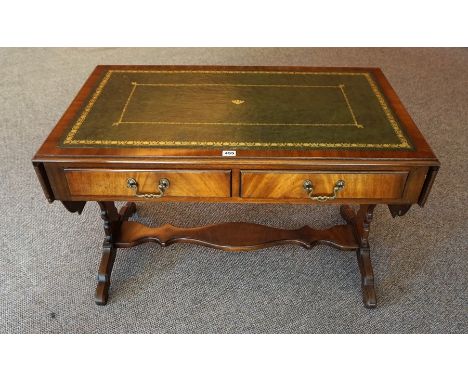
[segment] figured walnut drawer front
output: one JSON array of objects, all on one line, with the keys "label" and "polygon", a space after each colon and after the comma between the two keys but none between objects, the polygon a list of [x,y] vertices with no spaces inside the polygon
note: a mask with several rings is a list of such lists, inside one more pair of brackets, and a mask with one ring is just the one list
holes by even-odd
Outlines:
[{"label": "figured walnut drawer front", "polygon": [[154,193],[158,191],[158,185],[161,179],[165,178],[169,180],[170,185],[164,193],[164,197],[231,197],[231,172],[227,171],[167,170],[162,171],[156,170],[152,171],[144,170],[112,170],[90,169],[66,169],[65,174],[71,196],[105,196],[128,197],[135,196],[135,191],[127,187],[127,180],[132,177],[138,184],[138,193]]},{"label": "figured walnut drawer front", "polygon": [[304,181],[309,180],[313,183],[313,195],[330,195],[337,181],[341,180],[345,181],[345,187],[337,194],[337,198],[362,199],[398,199],[402,197],[408,172],[342,172],[338,173],[330,172],[315,172],[243,171],[241,182],[241,196],[245,198],[308,198],[308,194],[304,188]]}]

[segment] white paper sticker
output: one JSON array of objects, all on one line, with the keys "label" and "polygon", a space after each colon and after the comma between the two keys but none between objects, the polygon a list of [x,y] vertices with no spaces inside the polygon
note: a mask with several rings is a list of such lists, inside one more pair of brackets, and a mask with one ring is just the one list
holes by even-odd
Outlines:
[{"label": "white paper sticker", "polygon": [[234,150],[223,150],[222,152],[222,156],[225,157],[235,157],[236,155],[236,151]]}]

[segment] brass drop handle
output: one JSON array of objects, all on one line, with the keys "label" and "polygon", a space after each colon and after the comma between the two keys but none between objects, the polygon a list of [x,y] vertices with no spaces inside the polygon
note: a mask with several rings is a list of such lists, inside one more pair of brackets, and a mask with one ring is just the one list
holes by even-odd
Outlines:
[{"label": "brass drop handle", "polygon": [[142,198],[160,198],[164,195],[165,191],[169,188],[170,184],[169,180],[165,178],[161,178],[159,181],[159,185],[158,186],[159,192],[153,193],[139,193],[138,189],[138,185],[137,181],[133,178],[128,178],[127,181],[127,187],[136,191],[134,196]]},{"label": "brass drop handle", "polygon": [[309,180],[305,180],[303,184],[303,187],[308,194],[309,198],[313,200],[320,201],[324,201],[336,199],[338,192],[344,189],[346,183],[342,180],[338,180],[334,186],[332,194],[328,195],[312,195],[314,191],[313,183]]}]

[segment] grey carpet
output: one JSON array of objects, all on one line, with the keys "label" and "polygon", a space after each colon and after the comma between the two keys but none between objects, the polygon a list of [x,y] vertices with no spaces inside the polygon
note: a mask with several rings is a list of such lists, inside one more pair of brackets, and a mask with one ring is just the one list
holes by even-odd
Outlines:
[{"label": "grey carpet", "polygon": [[[0,54],[0,154],[1,178],[0,333],[125,333],[129,332],[218,333],[458,333],[467,331],[467,196],[468,50],[464,49],[1,49]],[[64,111],[94,65],[103,64],[187,64],[369,66],[381,67],[442,162],[442,166],[426,208],[413,207],[405,217],[392,219],[386,207],[380,205],[376,211],[370,239],[377,283],[378,309],[370,311],[362,307],[357,263],[354,254],[323,247],[310,250],[289,246],[244,253],[232,253],[182,244],[163,249],[155,245],[146,245],[119,252],[114,270],[109,304],[103,308],[94,305],[93,296],[103,234],[97,204],[89,203],[81,216],[68,213],[60,203],[47,204],[30,163],[30,158]],[[139,204],[139,220],[156,224],[167,222],[184,226],[241,220],[294,228],[307,224],[320,227],[339,222],[337,208],[331,207],[192,204]]]}]

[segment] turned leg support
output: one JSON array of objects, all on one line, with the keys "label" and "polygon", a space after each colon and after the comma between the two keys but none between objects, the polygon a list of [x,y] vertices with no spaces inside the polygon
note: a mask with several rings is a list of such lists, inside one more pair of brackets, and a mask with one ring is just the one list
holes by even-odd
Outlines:
[{"label": "turned leg support", "polygon": [[370,248],[368,240],[371,222],[373,217],[373,211],[376,205],[361,205],[358,211],[354,212],[352,208],[344,204],[340,209],[341,215],[346,222],[353,226],[355,238],[359,246],[357,250],[357,259],[361,276],[361,285],[364,305],[368,308],[376,308],[376,296],[374,284],[374,276],[370,256]]},{"label": "turned leg support", "polygon": [[99,305],[104,305],[107,303],[110,284],[110,280],[117,249],[115,245],[115,241],[119,234],[122,222],[127,220],[135,213],[136,209],[135,203],[129,202],[118,212],[115,206],[114,202],[98,202],[101,209],[101,216],[104,222],[105,239],[103,245],[103,251],[97,277],[97,281],[98,281],[95,294],[95,302]]}]

